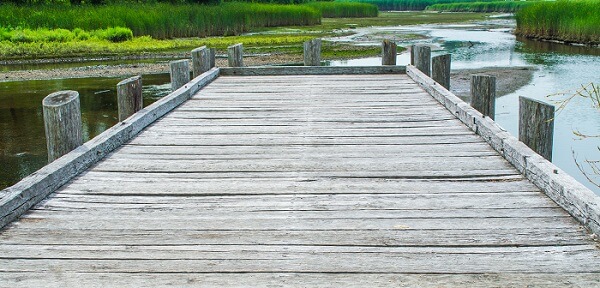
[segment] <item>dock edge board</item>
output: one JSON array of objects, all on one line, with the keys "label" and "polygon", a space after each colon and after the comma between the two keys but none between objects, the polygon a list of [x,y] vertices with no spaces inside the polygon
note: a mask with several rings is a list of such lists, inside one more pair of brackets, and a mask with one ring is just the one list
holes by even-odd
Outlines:
[{"label": "dock edge board", "polygon": [[495,150],[512,164],[517,170],[538,187],[551,199],[564,209],[593,233],[600,236],[600,197],[562,170],[535,152],[512,135],[490,118],[483,115],[465,102],[410,64],[406,69],[408,76],[443,105],[460,120],[492,146]]}]

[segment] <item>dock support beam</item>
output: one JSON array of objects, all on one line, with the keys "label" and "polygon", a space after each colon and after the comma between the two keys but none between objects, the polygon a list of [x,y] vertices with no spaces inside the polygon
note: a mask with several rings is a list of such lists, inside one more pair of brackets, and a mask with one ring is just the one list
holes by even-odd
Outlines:
[{"label": "dock support beam", "polygon": [[321,39],[314,39],[304,42],[303,46],[304,54],[304,66],[320,66],[321,64],[321,51],[322,43]]},{"label": "dock support beam", "polygon": [[170,62],[170,70],[171,86],[173,91],[178,89],[190,81],[190,76],[189,65],[188,60],[178,60]]},{"label": "dock support beam", "polygon": [[426,75],[431,77],[431,47],[424,45],[415,45],[414,48],[415,49],[414,54],[414,62],[415,62],[414,66]]},{"label": "dock support beam", "polygon": [[388,39],[384,39],[382,43],[382,65],[396,65],[396,61],[397,47],[396,43]]},{"label": "dock support beam", "polygon": [[450,81],[451,59],[451,54],[445,54],[433,57],[432,58],[432,79],[448,90],[450,89]]},{"label": "dock support beam", "polygon": [[60,91],[48,95],[42,100],[45,132],[47,142],[48,158],[48,163],[57,159],[83,144],[82,124],[81,115],[79,93],[75,91]]},{"label": "dock support beam", "polygon": [[228,61],[229,67],[243,67],[243,43],[239,43],[228,47],[227,51],[228,53]]},{"label": "dock support beam", "polygon": [[555,109],[554,106],[535,100],[521,96],[519,99],[519,140],[524,143],[533,150],[549,161],[552,161],[553,136],[554,126]]},{"label": "dock support beam", "polygon": [[135,76],[122,81],[117,84],[118,117],[120,122],[124,120],[143,108],[142,87],[142,76]]},{"label": "dock support beam", "polygon": [[494,120],[495,117],[495,109],[496,87],[496,79],[494,76],[482,75],[472,75],[471,80],[471,106],[484,115],[489,117]]},{"label": "dock support beam", "polygon": [[195,78],[207,71],[211,69],[211,61],[210,59],[211,55],[211,51],[206,46],[202,46],[191,51],[192,60],[192,64],[193,78]]}]

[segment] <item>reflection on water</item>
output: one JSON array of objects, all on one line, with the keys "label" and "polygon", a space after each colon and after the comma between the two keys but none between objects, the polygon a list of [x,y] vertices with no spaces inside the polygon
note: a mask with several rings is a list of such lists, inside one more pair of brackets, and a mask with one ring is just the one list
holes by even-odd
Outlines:
[{"label": "reflection on water", "polygon": [[[433,45],[433,54],[452,53],[452,69],[463,69],[489,67],[533,66],[537,68],[531,83],[510,94],[498,98],[496,102],[496,121],[513,135],[518,135],[518,96],[524,96],[548,102],[564,99],[582,86],[592,82],[600,84],[600,48],[575,46],[516,38],[510,31],[515,25],[514,20],[500,19],[469,25],[452,26],[428,25],[405,27],[364,28],[359,34],[389,32],[393,35],[413,33],[425,34],[428,38],[415,41],[398,42],[401,46],[417,43]],[[580,162],[586,159],[593,160],[600,160],[600,138],[594,137],[582,139],[574,135],[573,131],[579,131],[589,135],[600,135],[600,111],[593,107],[589,100],[576,98],[556,117],[553,156],[555,164],[595,192],[600,195],[600,188],[589,182],[577,167],[573,154]],[[381,57],[373,57],[346,61],[331,61],[328,65],[357,65],[364,66],[381,64]],[[397,56],[397,64],[402,65],[409,63],[408,52]],[[563,91],[565,94],[547,97]]]},{"label": "reflection on water", "polygon": [[[0,84],[0,139],[0,162],[3,166],[0,170],[0,189],[11,185],[45,165],[47,161],[47,155],[41,102],[44,97],[53,92],[64,90],[74,90],[79,92],[81,105],[84,140],[89,140],[117,123],[116,84],[123,78],[85,78],[81,79],[69,79],[34,81],[6,82]],[[144,107],[170,92],[169,74],[143,75]]]}]

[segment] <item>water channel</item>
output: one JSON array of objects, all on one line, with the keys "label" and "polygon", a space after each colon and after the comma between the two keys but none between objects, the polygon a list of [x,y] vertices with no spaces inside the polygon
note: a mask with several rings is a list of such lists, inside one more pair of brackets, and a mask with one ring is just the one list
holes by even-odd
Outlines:
[{"label": "water channel", "polygon": [[[518,39],[510,32],[514,27],[514,20],[499,18],[491,21],[452,26],[430,25],[357,29],[357,35],[335,39],[337,41],[350,41],[365,45],[381,43],[374,37],[362,37],[366,35],[422,35],[422,37],[399,37],[399,46],[426,42],[434,47],[434,54],[452,53],[452,69],[466,69],[486,67],[534,66],[535,70],[532,81],[514,92],[496,99],[496,121],[513,135],[518,135],[518,96],[526,96],[547,102],[563,100],[583,85],[600,82],[600,49]],[[79,91],[81,95],[85,139],[89,139],[116,123],[116,96],[115,85],[122,79],[110,78],[86,78],[57,80],[10,82],[0,83],[0,161],[2,168],[0,172],[0,189],[14,184],[21,178],[35,171],[45,164],[46,156],[41,105],[42,98],[54,91],[71,89]],[[589,182],[577,166],[575,158],[586,169],[584,160],[600,160],[600,138],[595,137],[581,138],[572,133],[576,131],[589,135],[600,135],[600,111],[592,107],[590,99],[574,98],[556,118],[553,162],[600,196],[600,188]],[[169,90],[168,75],[144,75],[144,99],[146,105],[167,94]],[[382,59],[378,57],[341,61],[331,61],[328,65],[380,65]],[[398,55],[398,65],[408,64],[409,60],[408,53]]]}]

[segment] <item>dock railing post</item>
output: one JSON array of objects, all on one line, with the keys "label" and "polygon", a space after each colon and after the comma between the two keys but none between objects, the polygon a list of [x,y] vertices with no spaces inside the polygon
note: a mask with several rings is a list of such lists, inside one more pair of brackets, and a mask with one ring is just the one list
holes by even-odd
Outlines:
[{"label": "dock railing post", "polygon": [[61,91],[50,94],[42,100],[45,132],[47,142],[48,158],[48,163],[57,159],[83,144],[82,124],[81,115],[79,93],[75,91]]},{"label": "dock railing post", "polygon": [[321,55],[322,39],[313,39],[308,41],[304,42],[303,47],[304,54],[303,57],[304,62],[304,66],[320,66],[321,62]]},{"label": "dock railing post", "polygon": [[494,76],[484,75],[471,75],[471,106],[484,115],[489,117],[494,120],[495,117],[495,109],[496,87],[496,79]]},{"label": "dock railing post", "polygon": [[117,92],[118,114],[119,121],[122,121],[143,108],[142,87],[142,76],[135,76],[122,81],[117,84]]},{"label": "dock railing post", "polygon": [[170,62],[170,72],[171,86],[173,91],[178,89],[190,81],[190,76],[189,65],[188,60],[179,60]]},{"label": "dock railing post", "polygon": [[533,150],[549,161],[552,161],[553,136],[554,126],[555,108],[551,105],[532,99],[520,96],[519,99],[519,140],[524,143]]},{"label": "dock railing post", "polygon": [[433,57],[432,58],[432,79],[448,90],[450,89],[450,82],[451,54],[445,54]]},{"label": "dock railing post", "polygon": [[415,44],[414,44],[409,47],[410,57],[410,64],[414,66],[415,64]]},{"label": "dock railing post", "polygon": [[216,65],[216,49],[214,48],[209,48],[210,53],[209,58],[209,66],[210,68],[214,68]]},{"label": "dock railing post", "polygon": [[243,45],[242,43],[238,43],[227,48],[228,56],[228,63],[230,67],[243,67]]},{"label": "dock railing post", "polygon": [[397,47],[396,43],[388,39],[384,39],[382,43],[382,65],[396,65],[396,61]]},{"label": "dock railing post", "polygon": [[414,56],[415,57],[414,62],[415,62],[414,66],[423,73],[428,76],[431,76],[431,47],[424,45],[415,45],[414,48],[415,49]]},{"label": "dock railing post", "polygon": [[210,54],[211,54],[210,50],[206,46],[202,46],[191,51],[192,60],[192,64],[193,78],[195,78],[207,71],[211,69]]}]

